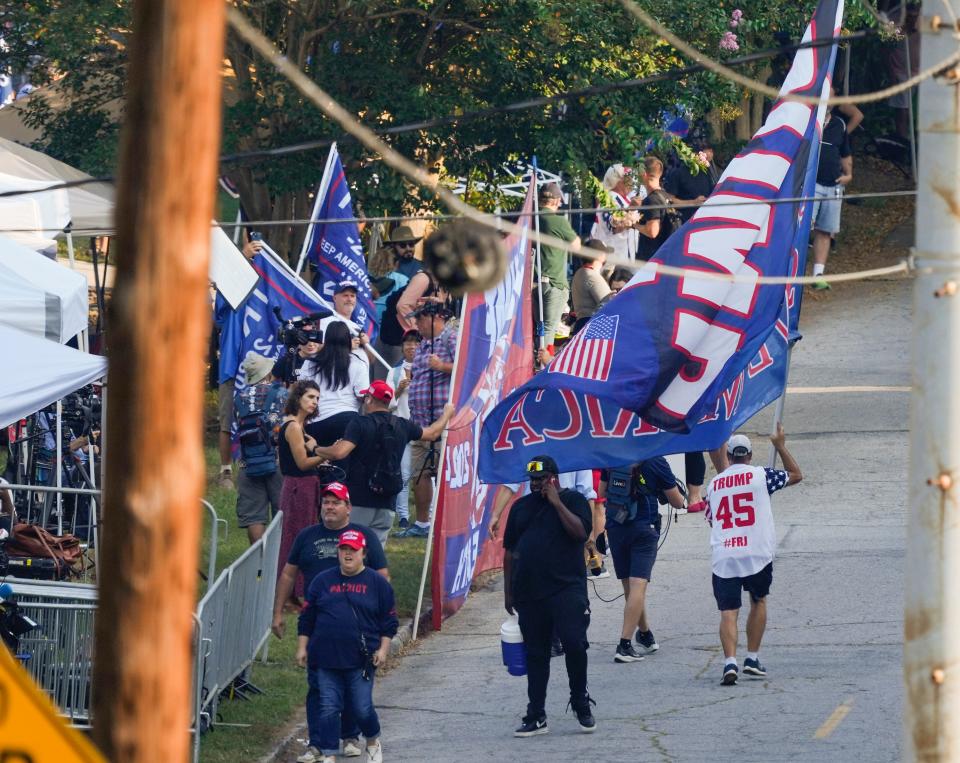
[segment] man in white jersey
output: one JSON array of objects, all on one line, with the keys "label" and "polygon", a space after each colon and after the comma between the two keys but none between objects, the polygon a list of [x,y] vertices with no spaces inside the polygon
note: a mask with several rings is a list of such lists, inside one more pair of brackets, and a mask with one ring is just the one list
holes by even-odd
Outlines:
[{"label": "man in white jersey", "polygon": [[713,590],[721,616],[719,634],[725,658],[722,681],[724,685],[736,684],[738,677],[737,657],[738,619],[743,589],[750,593],[751,605],[746,627],[748,649],[742,672],[752,678],[764,678],[766,674],[758,655],[766,623],[766,600],[772,581],[772,565],[776,550],[776,534],[769,495],[785,487],[797,483],[803,478],[798,464],[787,450],[782,426],[778,425],[776,434],[770,438],[786,470],[751,466],[752,447],[749,439],[743,434],[732,435],[727,444],[729,467],[712,479],[708,489],[709,508],[706,517],[711,525]]}]

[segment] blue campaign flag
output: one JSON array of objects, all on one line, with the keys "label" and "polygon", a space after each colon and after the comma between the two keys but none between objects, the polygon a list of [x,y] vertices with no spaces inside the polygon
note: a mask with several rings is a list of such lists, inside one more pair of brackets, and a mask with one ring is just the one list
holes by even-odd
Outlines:
[{"label": "blue campaign flag", "polygon": [[354,219],[350,191],[335,143],[331,148],[317,195],[311,220],[331,220],[342,219],[346,222],[327,222],[311,225],[306,237],[297,270],[298,274],[305,258],[311,262],[316,274],[313,284],[326,299],[332,299],[334,289],[339,282],[349,280],[357,283],[357,304],[351,319],[373,339],[378,332],[377,313],[358,227]]},{"label": "blue campaign flag", "polygon": [[283,349],[279,336],[280,323],[275,314],[276,307],[285,320],[317,313],[329,314],[333,307],[292,271],[276,253],[263,243],[261,251],[250,261],[260,280],[245,301],[235,310],[224,309],[218,302],[216,319],[221,327],[220,358],[220,383],[235,377],[237,390],[242,390],[245,385],[240,365],[247,352],[252,351],[269,358],[277,359]]},{"label": "blue campaign flag", "polygon": [[[809,231],[811,202],[788,201],[812,196],[825,108],[781,99],[775,104],[763,126],[725,170],[713,194],[685,225],[674,233],[622,291],[594,316],[604,327],[582,341],[571,341],[546,369],[508,397],[485,420],[479,470],[485,482],[509,482],[524,478],[521,467],[528,455],[552,454],[564,470],[630,463],[658,454],[703,450],[719,446],[734,428],[784,392],[787,342],[798,337],[799,287],[755,283],[759,276],[788,276],[802,273]],[[800,48],[780,92],[827,97],[837,47]],[[821,0],[802,41],[831,39],[839,34],[843,0]],[[735,283],[698,277],[697,271],[738,275]],[[657,263],[688,269],[680,279],[658,272]]]}]

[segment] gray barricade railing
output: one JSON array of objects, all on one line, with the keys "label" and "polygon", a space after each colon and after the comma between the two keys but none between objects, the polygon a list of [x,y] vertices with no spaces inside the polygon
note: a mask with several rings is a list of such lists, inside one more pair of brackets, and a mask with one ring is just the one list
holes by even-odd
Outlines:
[{"label": "gray barricade railing", "polygon": [[14,579],[7,578],[22,612],[38,623],[38,628],[24,635],[20,641],[20,653],[31,655],[23,664],[38,685],[44,689],[72,725],[82,728],[90,728],[92,701],[92,674],[94,635],[94,620],[97,604],[97,586],[90,585]]},{"label": "gray barricade railing", "polygon": [[254,660],[270,634],[280,543],[282,535],[282,513],[278,513],[259,540],[252,545],[213,581],[198,605],[195,616],[195,635],[196,663],[194,681],[193,729],[194,733],[194,761],[198,760],[200,731],[215,718],[219,696]]}]

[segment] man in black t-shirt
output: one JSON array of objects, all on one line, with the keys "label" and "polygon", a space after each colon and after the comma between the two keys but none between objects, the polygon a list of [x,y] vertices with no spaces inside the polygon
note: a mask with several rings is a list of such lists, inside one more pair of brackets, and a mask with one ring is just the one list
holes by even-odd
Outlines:
[{"label": "man in black t-shirt", "polygon": [[518,615],[527,655],[528,709],[514,736],[525,737],[547,733],[545,706],[552,638],[555,631],[563,646],[570,688],[570,702],[583,732],[593,732],[597,726],[589,706],[594,703],[587,692],[587,633],[590,617],[583,549],[592,527],[591,511],[586,499],[576,491],[559,488],[557,463],[549,456],[539,456],[527,463],[527,473],[530,477],[530,493],[517,501],[510,511],[504,535],[504,590],[506,611]]},{"label": "man in black t-shirt", "polygon": [[[394,396],[394,390],[384,381],[378,380],[362,391],[365,415],[353,419],[348,424],[343,437],[331,446],[317,448],[314,452],[332,461],[340,461],[350,456],[345,482],[353,499],[352,517],[359,523],[371,529],[381,543],[385,544],[394,521],[396,496],[402,486],[401,463],[404,450],[409,442],[420,440],[433,441],[439,438],[454,411],[452,404],[446,404],[441,417],[425,428],[389,412],[389,405]],[[382,490],[383,477],[394,478],[398,486],[396,490]],[[377,474],[386,470],[389,474]]]},{"label": "man in black t-shirt", "polygon": [[644,158],[643,184],[648,192],[641,205],[641,219],[637,226],[639,237],[637,253],[637,259],[648,260],[654,256],[658,249],[681,224],[679,215],[674,208],[663,208],[671,203],[669,198],[660,187],[664,167],[661,160],[652,156]]},{"label": "man in black t-shirt", "polygon": [[[813,276],[821,276],[824,272],[831,245],[831,238],[839,232],[843,189],[853,178],[853,161],[846,123],[839,113],[828,111],[822,133],[814,202],[812,210]],[[829,282],[819,281],[811,287],[815,290],[830,289]]]}]

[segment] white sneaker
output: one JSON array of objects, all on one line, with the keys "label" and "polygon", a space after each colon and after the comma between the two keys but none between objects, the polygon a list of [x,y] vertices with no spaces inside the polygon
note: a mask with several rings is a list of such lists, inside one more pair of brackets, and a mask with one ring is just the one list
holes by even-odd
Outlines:
[{"label": "white sneaker", "polygon": [[359,738],[347,738],[343,740],[343,757],[353,758],[362,756],[362,750]]},{"label": "white sneaker", "polygon": [[331,758],[322,754],[320,750],[312,746],[308,746],[306,750],[296,759],[297,763],[327,763]]},{"label": "white sneaker", "polygon": [[382,763],[383,759],[382,752],[382,745],[378,739],[374,746],[367,746],[366,750],[367,752],[367,759],[368,763]]}]

